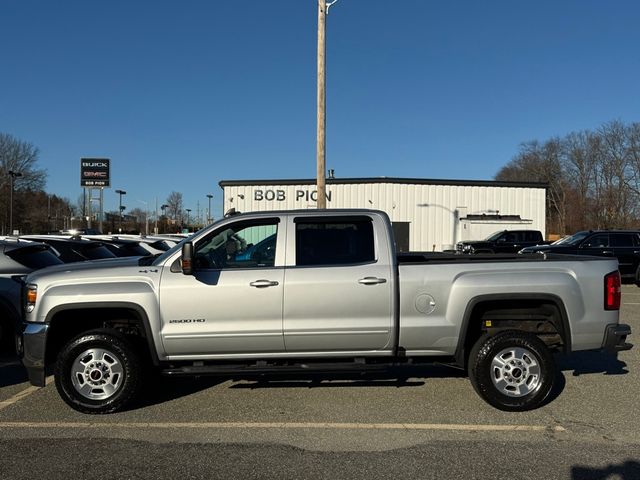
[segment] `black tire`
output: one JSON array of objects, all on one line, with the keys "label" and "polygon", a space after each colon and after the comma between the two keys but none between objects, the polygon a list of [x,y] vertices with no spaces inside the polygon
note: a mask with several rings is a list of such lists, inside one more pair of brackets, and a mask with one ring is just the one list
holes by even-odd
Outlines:
[{"label": "black tire", "polygon": [[477,393],[489,404],[503,411],[525,411],[537,408],[542,405],[552,389],[556,375],[553,355],[542,341],[534,334],[513,330],[501,332],[493,336],[485,335],[478,340],[470,352],[468,373],[472,384]]},{"label": "black tire", "polygon": [[72,339],[60,352],[55,367],[55,381],[58,392],[66,403],[76,410],[83,413],[96,414],[112,413],[121,410],[135,398],[140,390],[142,365],[139,357],[129,341],[124,336],[113,330],[100,329],[86,332]]}]

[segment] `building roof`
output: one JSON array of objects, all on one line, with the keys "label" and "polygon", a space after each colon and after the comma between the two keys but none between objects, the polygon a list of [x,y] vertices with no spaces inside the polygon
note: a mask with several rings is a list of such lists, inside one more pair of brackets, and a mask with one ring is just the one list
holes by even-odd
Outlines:
[{"label": "building roof", "polygon": [[[519,182],[487,180],[463,180],[441,179],[402,178],[392,177],[370,177],[366,178],[326,178],[326,185],[355,184],[397,184],[430,185],[473,186],[496,187],[523,188],[539,188],[544,189],[548,188],[548,183],[532,182]],[[223,180],[218,183],[221,188],[236,186],[269,186],[292,185],[316,185],[316,179],[263,179],[261,180]]]}]

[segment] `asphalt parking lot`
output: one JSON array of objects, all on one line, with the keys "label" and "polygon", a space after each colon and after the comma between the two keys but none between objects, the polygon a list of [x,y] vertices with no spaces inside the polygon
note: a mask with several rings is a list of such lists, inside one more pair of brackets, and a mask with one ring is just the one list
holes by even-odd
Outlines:
[{"label": "asphalt parking lot", "polygon": [[[52,384],[42,389],[30,387],[17,359],[0,359],[0,453],[0,478],[66,478],[73,474],[85,478],[299,478],[388,478],[406,475],[416,478],[533,478],[640,479],[640,410],[638,406],[640,351],[637,347],[616,357],[595,351],[557,358],[560,369],[558,387],[548,405],[527,413],[508,413],[495,410],[477,397],[465,375],[442,365],[411,372],[411,377],[280,378],[276,381],[197,379],[162,379],[146,393],[140,403],[126,412],[103,416],[90,416],[75,412],[63,403]],[[631,343],[637,344],[640,327],[640,287],[623,286],[622,321],[632,326]]]}]

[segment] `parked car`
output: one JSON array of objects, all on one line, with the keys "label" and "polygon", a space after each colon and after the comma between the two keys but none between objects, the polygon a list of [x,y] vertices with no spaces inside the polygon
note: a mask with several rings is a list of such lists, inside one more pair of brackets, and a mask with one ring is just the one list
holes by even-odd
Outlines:
[{"label": "parked car", "polygon": [[456,250],[459,253],[469,254],[492,253],[516,253],[520,250],[525,247],[544,244],[548,244],[550,242],[545,242],[542,233],[537,230],[502,230],[492,234],[484,240],[470,241],[462,241],[457,243]]},{"label": "parked car", "polygon": [[49,266],[62,264],[61,260],[54,254],[48,245],[34,242],[13,239],[9,240],[0,240],[0,354],[15,354],[15,334],[19,332],[21,303],[21,279],[26,275],[35,270]]},{"label": "parked car", "polygon": [[[467,370],[473,387],[485,401],[497,408],[510,411],[529,410],[543,405],[557,377],[553,353],[604,349],[615,353],[633,348],[626,340],[631,327],[619,323],[620,277],[615,258],[521,255],[398,254],[389,217],[381,211],[332,209],[249,213],[228,217],[199,231],[180,245],[158,257],[130,258],[52,268],[30,274],[25,280],[24,328],[22,337],[23,361],[32,384],[44,387],[46,367],[55,363],[55,384],[60,395],[69,406],[84,413],[109,413],[125,408],[141,391],[146,370],[155,367],[167,375],[273,375],[297,372],[374,371],[443,361]],[[276,234],[273,258],[237,260],[238,250]]]},{"label": "parked car", "polygon": [[138,241],[140,245],[149,250],[153,254],[161,253],[168,250],[177,244],[177,240],[166,237],[141,235],[125,234],[112,235],[111,238],[115,238]]},{"label": "parked car", "polygon": [[118,257],[143,256],[154,255],[151,251],[140,244],[140,241],[128,239],[123,239],[116,236],[89,236],[85,238],[93,239],[102,242],[105,246],[109,250]]},{"label": "parked car", "polygon": [[20,238],[45,243],[53,247],[58,254],[60,259],[65,263],[92,260],[112,258],[116,258],[116,255],[109,250],[103,243],[82,238],[76,237],[71,237],[47,235],[27,235]]},{"label": "parked car", "polygon": [[560,240],[555,244],[523,248],[519,253],[557,253],[575,255],[590,255],[617,258],[621,276],[624,281],[634,282],[640,287],[640,231],[630,230],[598,230],[594,231],[581,231]]}]

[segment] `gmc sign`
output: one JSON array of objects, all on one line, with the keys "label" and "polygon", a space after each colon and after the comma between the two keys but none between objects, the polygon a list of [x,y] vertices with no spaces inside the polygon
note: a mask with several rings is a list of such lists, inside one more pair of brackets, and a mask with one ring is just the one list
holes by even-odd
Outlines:
[{"label": "gmc sign", "polygon": [[110,160],[102,158],[81,158],[81,187],[110,187]]}]

